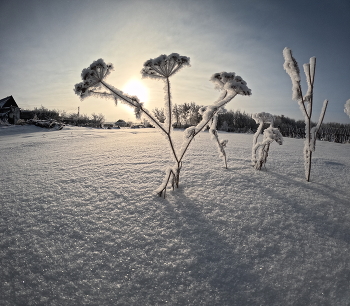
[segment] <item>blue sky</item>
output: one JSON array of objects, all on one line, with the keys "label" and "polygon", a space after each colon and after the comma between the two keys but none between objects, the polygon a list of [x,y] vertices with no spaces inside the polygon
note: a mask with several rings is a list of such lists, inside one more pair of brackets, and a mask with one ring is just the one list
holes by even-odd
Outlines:
[{"label": "blue sky", "polygon": [[[314,55],[317,59],[315,84],[313,121],[317,121],[324,99],[330,100],[324,122],[350,123],[350,119],[343,111],[346,100],[350,99],[350,2],[337,0],[285,1],[262,0],[228,1],[153,1],[149,0],[137,1],[62,1],[18,1],[14,0],[0,3],[0,68],[3,75],[0,82],[0,98],[12,95],[21,108],[45,107],[74,112],[80,107],[80,112],[89,115],[93,113],[103,113],[108,121],[114,121],[118,119],[135,120],[132,111],[125,105],[114,106],[114,101],[90,98],[81,102],[73,91],[74,84],[80,82],[80,71],[99,57],[114,64],[115,68],[107,81],[123,91],[131,80],[138,80],[148,91],[146,106],[150,110],[163,105],[163,84],[159,81],[141,78],[140,71],[144,62],[150,58],[175,52],[191,58],[191,67],[185,68],[171,79],[174,103],[195,102],[201,105],[207,105],[213,102],[219,94],[208,80],[213,73],[224,71],[235,72],[246,80],[253,93],[251,97],[236,97],[226,108],[254,113],[263,111],[278,115],[282,114],[297,119],[303,118],[296,102],[292,101],[291,81],[283,69],[283,49],[288,46],[301,67]],[[306,93],[306,84],[303,77],[303,87]]]}]

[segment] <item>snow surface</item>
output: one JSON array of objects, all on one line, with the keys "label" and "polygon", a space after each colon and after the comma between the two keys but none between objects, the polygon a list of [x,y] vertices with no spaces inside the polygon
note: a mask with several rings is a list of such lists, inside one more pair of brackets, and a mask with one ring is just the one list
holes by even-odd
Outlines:
[{"label": "snow surface", "polygon": [[[272,143],[266,170],[256,171],[250,165],[252,135],[227,133],[219,133],[227,140],[228,170],[224,168],[208,132],[201,133],[192,144],[184,161],[178,190],[167,192],[167,199],[157,197],[153,192],[163,180],[164,170],[171,159],[165,139],[154,129],[130,129],[108,130],[73,127],[66,127],[60,131],[51,131],[32,126],[0,126],[1,179],[0,198],[1,202],[0,227],[0,305],[298,305],[350,305],[350,170],[349,145],[324,142],[317,142],[312,165],[311,182],[304,181],[303,140],[285,138],[282,146]],[[177,141],[182,142],[182,131],[173,131]]]}]

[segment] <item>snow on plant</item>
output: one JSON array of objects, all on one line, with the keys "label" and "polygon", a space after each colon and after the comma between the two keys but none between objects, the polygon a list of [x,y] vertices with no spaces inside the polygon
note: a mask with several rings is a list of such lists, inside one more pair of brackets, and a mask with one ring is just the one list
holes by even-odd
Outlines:
[{"label": "snow on plant", "polygon": [[[223,159],[225,166],[226,170],[228,168],[227,165],[227,158],[225,150],[225,148],[228,142],[228,140],[220,140],[218,134],[217,129],[218,115],[227,111],[223,108],[221,108],[213,117],[209,126],[210,127],[209,132],[211,135],[211,139],[216,141],[217,146],[219,154],[219,156]],[[201,110],[200,108],[200,114],[202,114],[204,110],[205,112],[205,108],[204,106]]]},{"label": "snow on plant", "polygon": [[[159,196],[165,196],[166,190],[169,184],[174,188],[179,186],[180,173],[183,159],[188,148],[195,136],[210,124],[212,130],[216,130],[216,121],[215,117],[220,110],[238,94],[243,95],[251,95],[251,91],[247,86],[246,82],[239,76],[234,73],[223,72],[214,74],[210,79],[221,92],[219,99],[211,105],[202,110],[202,120],[195,126],[191,126],[184,131],[184,137],[182,145],[177,151],[172,136],[172,117],[173,107],[171,93],[171,88],[169,78],[186,66],[190,66],[190,59],[185,56],[181,56],[177,53],[173,53],[168,56],[163,55],[145,62],[141,73],[143,77],[147,77],[164,81],[165,101],[165,120],[163,124],[144,107],[143,103],[135,96],[131,96],[125,93],[105,82],[105,79],[113,68],[112,64],[107,64],[101,59],[94,62],[88,68],[83,70],[81,76],[83,81],[75,85],[74,91],[82,99],[92,95],[103,97],[110,97],[115,99],[116,104],[119,101],[133,107],[137,118],[144,117],[156,127],[166,138],[170,147],[171,154],[174,164],[166,168],[164,180],[156,192]],[[217,137],[221,152],[224,152],[225,141],[219,141]]]},{"label": "snow on plant", "polygon": [[[260,112],[262,113],[257,113],[252,116],[255,121],[259,125],[256,132],[253,137],[252,158],[252,166],[259,170],[266,164],[269,149],[272,142],[275,141],[282,146],[283,138],[278,128],[273,128],[274,118],[270,113]],[[269,123],[270,127],[266,129],[263,134],[263,141],[258,144],[258,138],[261,133],[264,123]],[[259,150],[259,156],[256,155]]]},{"label": "snow on plant", "polygon": [[344,106],[344,111],[350,118],[350,99],[348,100],[347,100]]},{"label": "snow on plant", "polygon": [[270,144],[274,141],[275,141],[280,145],[282,145],[283,141],[283,137],[278,128],[275,128],[271,126],[263,131],[263,140],[260,144],[259,142],[256,146],[256,149],[260,148],[260,151],[259,156],[256,160],[254,167],[258,170],[259,170],[263,167],[262,166],[266,164],[267,159],[270,146]]},{"label": "snow on plant", "polygon": [[313,92],[316,63],[316,58],[314,57],[310,58],[310,62],[303,65],[304,70],[308,87],[308,89],[305,96],[303,96],[300,81],[300,72],[298,64],[292,55],[292,51],[288,48],[283,49],[283,55],[285,60],[284,64],[284,68],[291,78],[292,84],[292,99],[298,102],[300,108],[305,120],[305,131],[304,154],[305,176],[307,181],[310,181],[311,165],[312,152],[315,152],[316,136],[321,125],[327,108],[328,100],[324,101],[320,116],[317,124],[315,127],[311,127],[311,121],[313,102]]}]

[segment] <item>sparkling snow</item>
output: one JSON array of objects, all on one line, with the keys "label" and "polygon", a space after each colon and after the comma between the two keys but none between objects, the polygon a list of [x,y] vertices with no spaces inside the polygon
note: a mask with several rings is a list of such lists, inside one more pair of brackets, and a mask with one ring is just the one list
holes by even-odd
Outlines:
[{"label": "sparkling snow", "polygon": [[[184,161],[178,190],[167,192],[167,199],[157,197],[153,192],[162,182],[165,170],[171,159],[166,141],[155,129],[133,129],[108,130],[72,127],[66,127],[60,131],[50,131],[33,126],[0,126],[1,179],[0,198],[1,202],[0,225],[0,305],[240,305],[350,305],[350,145],[324,142],[317,142],[312,162],[311,183],[304,180],[303,140],[285,138],[282,146],[272,143],[265,171],[256,171],[250,165],[252,135],[228,133],[220,133],[221,137],[229,140],[227,145],[228,169],[224,168],[214,143],[207,132],[201,133],[192,144]],[[182,142],[182,132],[174,131],[177,141]]]}]

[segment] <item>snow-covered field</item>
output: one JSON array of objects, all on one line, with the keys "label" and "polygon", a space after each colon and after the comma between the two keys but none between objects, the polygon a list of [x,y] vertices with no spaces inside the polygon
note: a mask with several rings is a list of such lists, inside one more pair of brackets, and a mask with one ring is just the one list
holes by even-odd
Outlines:
[{"label": "snow-covered field", "polygon": [[[250,165],[252,135],[220,133],[220,137],[229,139],[227,150],[229,170],[225,168],[208,133],[201,133],[189,149],[182,170],[179,189],[167,192],[166,200],[155,196],[153,192],[163,180],[165,167],[169,164],[170,155],[164,138],[154,129],[137,129],[106,130],[74,127],[66,127],[60,131],[50,131],[33,126],[0,127],[0,154],[1,158],[0,191],[1,208],[0,215],[0,305],[264,305],[350,305],[350,145],[324,142],[317,142],[313,160],[310,184],[304,180],[303,155],[303,140],[285,138],[283,146],[272,143],[266,170],[256,171]],[[174,131],[178,140],[182,139],[182,132]]]}]

